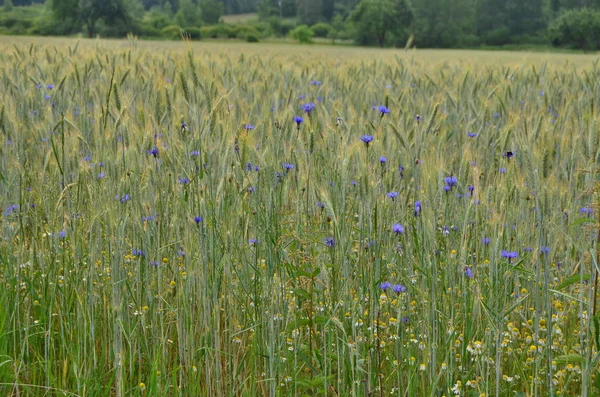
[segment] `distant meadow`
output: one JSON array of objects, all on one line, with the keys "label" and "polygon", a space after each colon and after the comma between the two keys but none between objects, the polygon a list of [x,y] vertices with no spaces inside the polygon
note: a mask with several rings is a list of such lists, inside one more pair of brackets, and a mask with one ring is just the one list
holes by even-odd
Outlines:
[{"label": "distant meadow", "polygon": [[596,56],[457,51],[387,50],[230,43],[154,43],[61,39],[3,38],[0,47],[0,390],[2,396],[591,396],[600,394],[599,354],[600,324],[597,299],[600,134],[599,75]]}]

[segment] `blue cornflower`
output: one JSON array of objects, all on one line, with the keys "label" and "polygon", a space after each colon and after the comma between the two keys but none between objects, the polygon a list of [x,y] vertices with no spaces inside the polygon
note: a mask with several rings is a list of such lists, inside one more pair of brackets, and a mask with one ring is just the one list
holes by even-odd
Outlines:
[{"label": "blue cornflower", "polygon": [[477,137],[477,133],[469,132],[467,132],[467,136],[472,138]]},{"label": "blue cornflower", "polygon": [[547,246],[545,246],[540,248],[540,253],[542,254],[546,254],[550,253],[550,248]]},{"label": "blue cornflower", "polygon": [[254,126],[249,124],[245,124],[243,128],[246,130],[253,130],[255,127]]},{"label": "blue cornflower", "polygon": [[325,245],[332,248],[334,247],[336,243],[334,238],[332,237],[326,237],[323,241]]},{"label": "blue cornflower", "polygon": [[393,200],[399,195],[399,192],[393,191],[388,193],[385,195]]},{"label": "blue cornflower", "polygon": [[47,89],[52,90],[54,87],[54,85],[52,84],[48,84],[47,87]]},{"label": "blue cornflower", "polygon": [[63,238],[63,240],[66,236],[66,231],[62,230],[64,231],[60,231],[59,234],[60,238]]},{"label": "blue cornflower", "polygon": [[284,162],[283,161],[282,166],[285,170],[289,172],[292,169],[294,169],[294,165],[290,163],[286,163]]},{"label": "blue cornflower", "polygon": [[315,103],[307,103],[300,106],[302,110],[306,113],[310,115],[310,114],[316,107]]},{"label": "blue cornflower", "polygon": [[385,165],[386,161],[387,163],[387,158],[384,156],[380,156],[380,161],[381,165]]},{"label": "blue cornflower", "polygon": [[468,266],[466,266],[464,270],[465,272],[466,277],[471,278],[475,277],[474,276],[473,270]]},{"label": "blue cornflower", "polygon": [[195,150],[191,152],[190,151],[190,156],[194,157],[196,156],[200,156],[200,151],[196,150]]},{"label": "blue cornflower", "polygon": [[325,204],[321,202],[317,202],[316,205],[319,208],[323,209],[325,208]]},{"label": "blue cornflower", "polygon": [[387,282],[383,282],[380,284],[380,288],[384,291],[385,291],[391,287],[391,283],[386,281]]},{"label": "blue cornflower", "polygon": [[500,173],[502,174],[506,173],[507,169],[505,167],[501,167],[499,170]]},{"label": "blue cornflower", "polygon": [[421,209],[421,202],[419,201],[415,201],[415,216],[419,216]]},{"label": "blue cornflower", "polygon": [[255,187],[251,186],[248,188],[248,192],[250,193],[254,193],[256,191]]},{"label": "blue cornflower", "polygon": [[581,213],[586,214],[592,214],[594,212],[592,208],[586,207],[581,207],[580,210]]},{"label": "blue cornflower", "polygon": [[92,159],[91,156],[84,156],[83,159],[85,162],[91,162]]},{"label": "blue cornflower", "polygon": [[469,185],[468,187],[468,191],[471,192],[473,192],[475,188],[473,185]]},{"label": "blue cornflower", "polygon": [[443,189],[446,193],[447,192],[451,190],[451,187],[448,185],[444,185]]},{"label": "blue cornflower", "polygon": [[132,256],[141,257],[145,255],[145,253],[141,250],[137,249],[133,249],[131,253]]},{"label": "blue cornflower", "polygon": [[17,204],[11,204],[13,205],[9,205],[3,212],[3,215],[7,216],[12,214],[18,211],[19,207],[19,205]]},{"label": "blue cornflower", "polygon": [[389,114],[390,113],[390,109],[383,105],[380,105],[378,109],[382,118],[385,114]]},{"label": "blue cornflower", "polygon": [[159,154],[159,149],[156,147],[151,148],[153,149],[148,150],[147,154],[152,155],[156,158]]},{"label": "blue cornflower", "polygon": [[398,284],[396,284],[392,286],[392,290],[398,294],[403,293],[406,291],[406,287],[404,285]]},{"label": "blue cornflower", "polygon": [[450,176],[444,178],[445,183],[450,187],[452,187],[456,185],[457,183],[457,178],[454,176]]},{"label": "blue cornflower", "polygon": [[104,178],[105,176],[106,175],[102,172],[101,172],[97,175],[97,179],[100,180]]},{"label": "blue cornflower", "polygon": [[251,163],[249,162],[248,162],[245,167],[245,169],[244,167],[245,171],[252,171],[253,167]]},{"label": "blue cornflower", "polygon": [[421,116],[417,114],[415,117],[415,120],[419,123],[421,120],[422,122],[422,116]]},{"label": "blue cornflower", "polygon": [[296,123],[298,128],[299,128],[301,123],[304,121],[302,117],[296,116],[294,118],[294,122]]},{"label": "blue cornflower", "polygon": [[319,86],[322,84],[321,81],[310,81],[310,85],[314,85]]},{"label": "blue cornflower", "polygon": [[186,177],[179,178],[179,183],[185,185],[190,183],[190,179]]},{"label": "blue cornflower", "polygon": [[203,220],[204,219],[200,216],[195,216],[194,218],[194,222],[197,224],[201,223]]},{"label": "blue cornflower", "polygon": [[405,231],[404,227],[401,224],[397,223],[392,226],[392,231],[396,234],[403,234]]},{"label": "blue cornflower", "polygon": [[372,142],[374,139],[375,138],[371,135],[364,135],[360,137],[360,140],[364,142],[367,147],[371,141]]},{"label": "blue cornflower", "polygon": [[483,237],[482,239],[482,243],[485,245],[487,245],[491,243],[491,239],[487,237]]},{"label": "blue cornflower", "polygon": [[121,197],[117,196],[117,199],[121,201],[121,203],[125,203],[130,200],[130,196],[127,194],[126,194]]},{"label": "blue cornflower", "polygon": [[513,259],[518,257],[518,253],[516,252],[514,252],[503,250],[500,257],[508,259],[509,261]]},{"label": "blue cornflower", "polygon": [[260,242],[257,239],[251,238],[248,241],[248,242],[250,246],[254,246],[258,244]]}]

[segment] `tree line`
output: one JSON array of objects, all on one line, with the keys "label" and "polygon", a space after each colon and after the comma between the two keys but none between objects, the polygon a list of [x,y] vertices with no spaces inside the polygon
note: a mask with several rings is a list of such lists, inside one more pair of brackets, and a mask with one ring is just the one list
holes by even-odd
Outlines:
[{"label": "tree line", "polygon": [[[252,41],[274,36],[290,36],[307,43],[315,37],[328,38],[332,41],[353,41],[357,44],[402,47],[409,45],[421,47],[452,48],[515,45],[551,45],[591,50],[600,49],[600,0],[0,0],[0,34],[70,35],[81,33],[93,38],[97,35],[118,37],[130,33],[145,37],[177,38],[184,29],[192,39],[209,38],[240,38]],[[229,24],[223,23],[223,15],[255,13],[256,17]]]}]

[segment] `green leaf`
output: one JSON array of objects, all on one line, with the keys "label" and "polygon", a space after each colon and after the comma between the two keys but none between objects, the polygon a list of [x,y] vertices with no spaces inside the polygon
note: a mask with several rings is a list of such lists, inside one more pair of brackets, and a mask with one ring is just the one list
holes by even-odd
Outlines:
[{"label": "green leaf", "polygon": [[325,316],[319,315],[318,315],[313,318],[313,322],[318,325],[321,325],[327,323],[329,320],[329,318]]},{"label": "green leaf", "polygon": [[297,297],[298,296],[305,299],[309,299],[310,297],[310,296],[309,292],[303,289],[298,288],[298,289],[293,290]]},{"label": "green leaf", "polygon": [[295,383],[297,387],[310,388],[312,389],[312,385],[310,381],[303,379],[297,379],[295,382]]},{"label": "green leaf", "polygon": [[572,226],[576,226],[588,223],[595,223],[596,221],[595,219],[591,218],[577,218],[579,219],[575,219],[571,225]]},{"label": "green leaf", "polygon": [[586,281],[590,280],[590,275],[586,275],[582,276],[578,274],[576,274],[566,279],[556,287],[557,290],[561,290],[571,285],[578,283],[582,281]]},{"label": "green leaf", "polygon": [[574,353],[563,355],[557,357],[553,360],[558,364],[567,364],[571,363],[576,364],[582,364],[585,362],[585,358],[582,355]]}]

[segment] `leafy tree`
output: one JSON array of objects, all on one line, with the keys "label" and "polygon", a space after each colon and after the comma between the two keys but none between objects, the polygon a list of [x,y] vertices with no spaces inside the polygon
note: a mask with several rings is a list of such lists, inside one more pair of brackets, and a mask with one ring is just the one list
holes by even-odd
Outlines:
[{"label": "leafy tree", "polygon": [[199,0],[199,6],[200,10],[202,19],[205,23],[210,24],[214,24],[218,23],[223,13],[223,5],[220,1],[216,0]]},{"label": "leafy tree", "polygon": [[64,23],[66,28],[72,32],[84,28],[89,37],[95,37],[97,24],[101,21],[110,26],[120,23],[126,26],[131,26],[133,22],[129,9],[124,0],[52,0],[52,9],[55,19],[61,23]]},{"label": "leafy tree", "polygon": [[181,27],[187,27],[198,26],[202,24],[202,20],[201,13],[199,7],[190,0],[180,0],[179,5],[179,9],[175,16],[175,20],[177,24]]},{"label": "leafy tree", "polygon": [[331,31],[332,27],[328,24],[324,23],[318,23],[310,27],[316,37],[323,37],[321,38],[327,37]]},{"label": "leafy tree", "polygon": [[586,50],[595,50],[600,49],[600,11],[584,8],[565,12],[556,19],[550,28],[553,44],[557,46],[568,46],[574,48]]},{"label": "leafy tree", "polygon": [[561,5],[562,9],[567,10],[586,8],[600,9],[600,0],[561,0]]},{"label": "leafy tree", "polygon": [[5,12],[9,12],[13,10],[14,5],[12,1],[13,0],[4,0],[4,4],[3,8]]},{"label": "leafy tree", "polygon": [[544,14],[544,0],[505,0],[506,6],[507,25],[512,36],[513,35],[530,35],[535,34],[546,28],[546,22]]},{"label": "leafy tree", "polygon": [[412,19],[412,14],[405,0],[362,0],[349,17],[349,21],[353,24],[355,31],[355,40],[360,44],[366,45],[375,43],[382,47],[391,40],[397,41],[406,36],[406,29],[409,25]]},{"label": "leafy tree", "polygon": [[414,3],[414,20],[413,29],[415,36],[416,45],[428,47],[457,47],[473,45],[476,41],[476,0],[422,0]]}]

